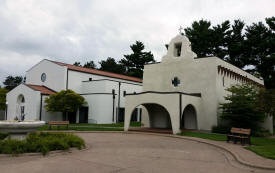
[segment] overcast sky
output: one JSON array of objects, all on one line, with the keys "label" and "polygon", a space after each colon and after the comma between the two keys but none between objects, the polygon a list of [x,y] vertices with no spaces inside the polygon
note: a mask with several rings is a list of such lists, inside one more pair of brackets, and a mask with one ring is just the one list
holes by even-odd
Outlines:
[{"label": "overcast sky", "polygon": [[70,63],[77,61],[84,62],[91,60],[97,62],[111,56],[116,59],[122,59],[124,54],[130,53],[129,45],[133,44],[137,40],[141,41],[146,45],[146,50],[150,50],[154,55],[156,60],[159,61],[166,51],[164,44],[168,43],[178,32],[179,26],[186,27],[190,26],[194,20],[205,19],[209,20],[214,24],[220,23],[226,20],[232,21],[239,18],[243,20],[248,24],[255,22],[262,21],[267,17],[275,16],[275,0],[168,0],[166,1],[156,0],[68,0],[0,0],[0,85],[7,75],[24,75],[27,70],[44,58]]}]

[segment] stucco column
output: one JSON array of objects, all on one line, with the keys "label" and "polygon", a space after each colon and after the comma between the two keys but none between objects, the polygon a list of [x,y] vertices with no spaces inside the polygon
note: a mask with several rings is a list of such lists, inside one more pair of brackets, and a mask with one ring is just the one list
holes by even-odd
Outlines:
[{"label": "stucco column", "polygon": [[171,116],[171,121],[173,134],[176,134],[181,132],[179,123],[180,121],[179,116],[177,115],[172,116],[174,115]]},{"label": "stucco column", "polygon": [[131,116],[132,110],[132,108],[131,107],[126,105],[125,107],[125,111],[124,124],[124,131],[128,131],[130,123]]},{"label": "stucco column", "polygon": [[173,134],[176,134],[181,132],[180,127],[180,119],[179,115],[180,113],[179,108],[177,104],[173,104],[175,105],[169,107],[168,110],[170,116],[172,128]]}]

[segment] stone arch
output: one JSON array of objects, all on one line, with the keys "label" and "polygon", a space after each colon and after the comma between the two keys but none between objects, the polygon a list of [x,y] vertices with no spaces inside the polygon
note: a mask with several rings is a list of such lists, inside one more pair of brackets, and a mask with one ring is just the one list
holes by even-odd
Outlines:
[{"label": "stone arch", "polygon": [[184,109],[184,110],[181,117],[181,129],[198,129],[198,127],[197,112],[194,106],[192,104],[188,104]]},{"label": "stone arch", "polygon": [[[135,108],[141,105],[145,108],[148,114],[149,122],[149,127],[152,128],[168,129],[172,129],[171,118],[171,117],[168,110],[162,105],[157,103],[143,103],[141,104],[136,106],[132,111],[131,116],[133,115],[133,110],[134,112]],[[144,112],[142,112],[142,116],[144,117]]]},{"label": "stone arch", "polygon": [[23,94],[19,94],[17,98],[17,104],[16,108],[17,106],[16,114],[17,112],[17,116],[21,121],[21,118],[24,114],[25,116],[25,101],[26,101],[24,96]]}]

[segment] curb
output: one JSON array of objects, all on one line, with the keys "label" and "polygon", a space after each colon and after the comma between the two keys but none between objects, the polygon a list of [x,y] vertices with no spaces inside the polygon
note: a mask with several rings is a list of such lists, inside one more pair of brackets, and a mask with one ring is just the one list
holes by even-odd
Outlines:
[{"label": "curb", "polygon": [[86,145],[85,148],[80,149],[76,148],[70,148],[67,150],[57,150],[48,152],[46,155],[43,155],[43,154],[39,152],[35,153],[29,153],[13,154],[0,154],[0,158],[15,157],[30,156],[45,156],[43,157],[56,154],[70,153],[76,151],[81,151],[79,152],[85,151],[91,148],[89,145]]},{"label": "curb", "polygon": [[[232,155],[235,160],[239,163],[243,165],[248,166],[254,168],[262,169],[267,170],[275,170],[275,167],[269,167],[258,165],[252,164],[248,162],[245,161],[238,156],[239,155],[235,153],[225,147],[215,144],[205,141],[200,140],[200,138],[190,137],[174,135],[160,134],[155,133],[131,132],[126,132],[124,133],[131,134],[142,134],[151,135],[167,137],[173,138],[184,139],[192,141],[194,141],[205,144],[210,145],[216,147],[225,151],[231,155]],[[203,139],[206,140],[208,139]]]}]

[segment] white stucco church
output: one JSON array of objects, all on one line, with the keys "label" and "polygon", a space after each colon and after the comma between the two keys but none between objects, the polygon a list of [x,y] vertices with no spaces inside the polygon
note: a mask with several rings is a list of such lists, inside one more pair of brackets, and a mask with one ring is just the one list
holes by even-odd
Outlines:
[{"label": "white stucco church", "polygon": [[[138,93],[126,93],[125,120],[124,128],[126,132],[129,129],[129,125],[132,113],[137,106],[142,106],[142,122],[145,127],[156,128],[171,128],[174,134],[178,133],[183,129],[211,130],[211,126],[219,124],[219,114],[220,116],[219,104],[225,102],[224,98],[228,93],[225,89],[233,85],[243,83],[251,83],[263,88],[263,81],[248,73],[216,57],[211,57],[197,58],[196,54],[192,51],[188,38],[180,34],[170,41],[167,54],[163,57],[161,62],[159,63],[145,65],[143,79],[143,85],[142,92]],[[273,131],[273,124],[272,117],[268,117],[262,125],[272,133]]]},{"label": "white stucco church", "polygon": [[[18,86],[12,90],[7,95],[7,115],[6,119],[11,120],[22,115],[25,115],[25,120],[43,120],[47,122],[53,120],[68,120],[72,123],[93,123],[100,124],[122,122],[124,121],[124,117],[125,93],[140,92],[142,91],[142,80],[138,78],[93,69],[84,68],[77,66],[44,59],[35,65],[26,72],[26,83]],[[67,117],[63,117],[61,113],[50,113],[45,110],[45,98],[52,94],[65,89],[71,89],[85,98],[87,104],[80,107],[78,111],[74,113],[70,113]],[[136,109],[132,121],[140,121],[140,109]]]}]

